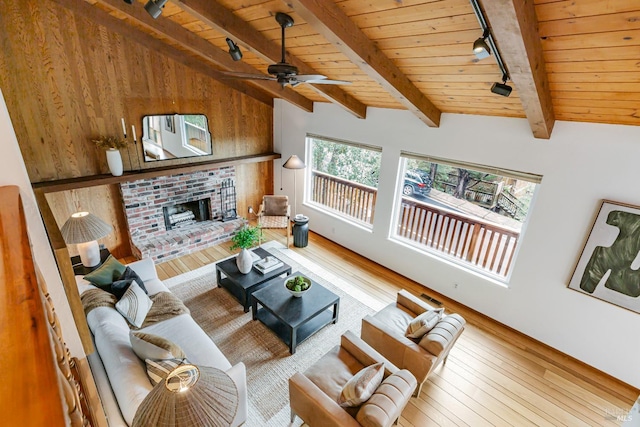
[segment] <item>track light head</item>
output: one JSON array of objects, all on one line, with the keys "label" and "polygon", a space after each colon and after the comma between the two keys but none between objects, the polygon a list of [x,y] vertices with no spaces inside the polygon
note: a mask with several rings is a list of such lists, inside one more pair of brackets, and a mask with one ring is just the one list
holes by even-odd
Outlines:
[{"label": "track light head", "polygon": [[226,38],[226,41],[229,47],[229,53],[231,57],[234,61],[238,61],[242,59],[243,56],[241,51],[238,45],[231,40],[230,38]]},{"label": "track light head", "polygon": [[483,59],[491,55],[491,52],[489,47],[485,40],[485,36],[479,38],[474,42],[473,47],[473,52],[478,59]]},{"label": "track light head", "polygon": [[492,85],[491,90],[491,92],[505,97],[508,97],[512,91],[512,87],[511,87],[505,83],[508,79],[509,78],[505,75],[504,77],[503,75],[503,83],[500,83],[496,82]]},{"label": "track light head", "polygon": [[146,11],[150,14],[153,19],[157,19],[161,14],[162,13],[162,9],[167,2],[169,0],[149,0],[145,5],[144,7]]}]

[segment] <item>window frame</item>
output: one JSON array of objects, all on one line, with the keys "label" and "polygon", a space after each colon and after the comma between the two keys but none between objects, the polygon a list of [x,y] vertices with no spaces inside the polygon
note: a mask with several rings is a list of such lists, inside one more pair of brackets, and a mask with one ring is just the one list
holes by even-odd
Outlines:
[{"label": "window frame", "polygon": [[[542,180],[541,175],[516,171],[471,163],[439,158],[401,151],[399,158],[396,191],[393,204],[391,221],[388,239],[393,242],[451,264],[456,267],[472,272],[502,285],[508,285],[516,265],[526,230]],[[402,236],[399,232],[402,220],[401,216],[403,211],[403,195],[402,191],[407,164],[409,159],[417,160],[487,173],[504,177],[528,181],[535,185],[528,211],[518,232],[518,236],[511,253],[506,274],[501,274],[451,254],[452,246],[447,250],[433,247],[428,244],[432,228],[428,229],[426,243],[421,243]],[[434,210],[450,212],[452,217],[460,217],[474,223],[489,223],[492,227],[503,228],[509,231],[515,231],[507,227],[503,227],[486,220],[480,220],[468,214],[458,213],[446,208],[435,207]],[[436,215],[436,225],[433,229],[433,240],[437,232],[441,234],[444,229],[445,240],[450,233],[451,219],[445,224],[445,219],[440,220]],[[427,214],[421,214],[418,220],[425,224],[429,221],[433,221],[433,213],[429,220]],[[454,238],[456,225],[455,220],[450,239]],[[483,250],[484,241],[478,251],[478,258]],[[502,243],[498,242],[495,247],[496,251]],[[490,234],[492,240],[494,235],[492,230]],[[464,245],[462,251],[463,255],[465,251]],[[456,247],[454,253],[460,248]],[[485,231],[483,236],[487,236]]]},{"label": "window frame", "polygon": [[[323,213],[372,233],[373,229],[377,199],[378,187],[373,187],[353,182],[358,186],[374,188],[375,192],[370,207],[372,211],[370,222],[354,217],[320,202],[313,200],[314,187],[313,148],[313,140],[316,139],[336,144],[340,144],[361,149],[372,151],[380,154],[378,172],[382,164],[382,147],[345,140],[328,137],[320,135],[308,133],[305,139],[305,143],[307,154],[306,159],[309,166],[306,170],[305,177],[307,178],[303,198],[304,204]],[[350,181],[343,178],[336,177],[343,180]]]}]

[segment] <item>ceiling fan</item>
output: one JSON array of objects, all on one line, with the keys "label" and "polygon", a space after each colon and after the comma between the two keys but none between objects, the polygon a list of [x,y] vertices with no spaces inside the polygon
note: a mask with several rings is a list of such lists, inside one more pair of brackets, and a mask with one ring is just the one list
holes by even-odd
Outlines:
[{"label": "ceiling fan", "polygon": [[343,85],[350,84],[352,82],[336,80],[329,80],[326,76],[317,74],[315,75],[298,75],[298,68],[291,64],[285,62],[285,29],[289,27],[293,26],[294,21],[292,17],[282,12],[277,12],[275,18],[281,27],[282,40],[281,57],[281,61],[277,63],[269,65],[267,70],[270,75],[232,72],[224,72],[225,75],[231,78],[254,80],[268,80],[277,81],[283,88],[288,85],[295,86],[301,83]]}]

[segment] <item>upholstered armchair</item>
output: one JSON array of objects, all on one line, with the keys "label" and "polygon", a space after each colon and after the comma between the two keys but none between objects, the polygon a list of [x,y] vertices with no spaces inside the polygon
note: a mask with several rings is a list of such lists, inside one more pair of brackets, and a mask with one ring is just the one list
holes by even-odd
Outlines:
[{"label": "upholstered armchair", "polygon": [[288,196],[284,195],[265,195],[258,211],[258,222],[261,228],[270,229],[286,229],[287,247],[290,245],[291,226],[290,215],[290,206],[288,202]]},{"label": "upholstered armchair", "polygon": [[418,396],[424,383],[433,370],[441,363],[445,363],[451,349],[464,329],[465,320],[457,314],[446,315],[440,319],[430,331],[420,338],[407,338],[405,334],[410,323],[419,315],[435,308],[404,290],[397,293],[397,302],[389,305],[374,315],[365,317],[362,321],[362,328],[361,335],[362,339],[391,362],[400,368],[409,370],[416,378],[419,384],[414,395]]},{"label": "upholstered armchair", "polygon": [[[388,427],[397,422],[404,408],[409,401],[417,383],[413,375],[408,370],[400,370],[388,361],[349,330],[341,338],[341,343],[330,351],[303,373],[297,373],[289,379],[289,388],[291,412],[291,423],[298,415],[308,426],[317,427],[381,426]],[[353,407],[344,407],[339,405],[338,401],[346,383],[364,368],[380,362],[384,362],[384,371],[382,383],[377,387],[370,398],[363,403]]]}]

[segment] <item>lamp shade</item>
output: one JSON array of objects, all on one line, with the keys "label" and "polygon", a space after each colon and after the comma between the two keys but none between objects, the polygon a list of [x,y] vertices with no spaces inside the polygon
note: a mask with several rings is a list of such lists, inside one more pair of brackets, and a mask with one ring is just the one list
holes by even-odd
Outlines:
[{"label": "lamp shade", "polygon": [[304,169],[306,166],[304,162],[296,155],[292,155],[283,165],[283,168],[292,169]]},{"label": "lamp shade", "polygon": [[113,230],[111,226],[98,217],[88,212],[78,212],[71,215],[62,227],[61,231],[63,238],[67,244],[79,244],[97,240],[110,234]]},{"label": "lamp shade", "polygon": [[229,426],[235,417],[238,407],[238,393],[236,383],[223,371],[215,368],[186,364],[178,367],[170,373],[164,381],[157,384],[145,398],[140,405],[133,419],[132,427],[158,427]]}]

